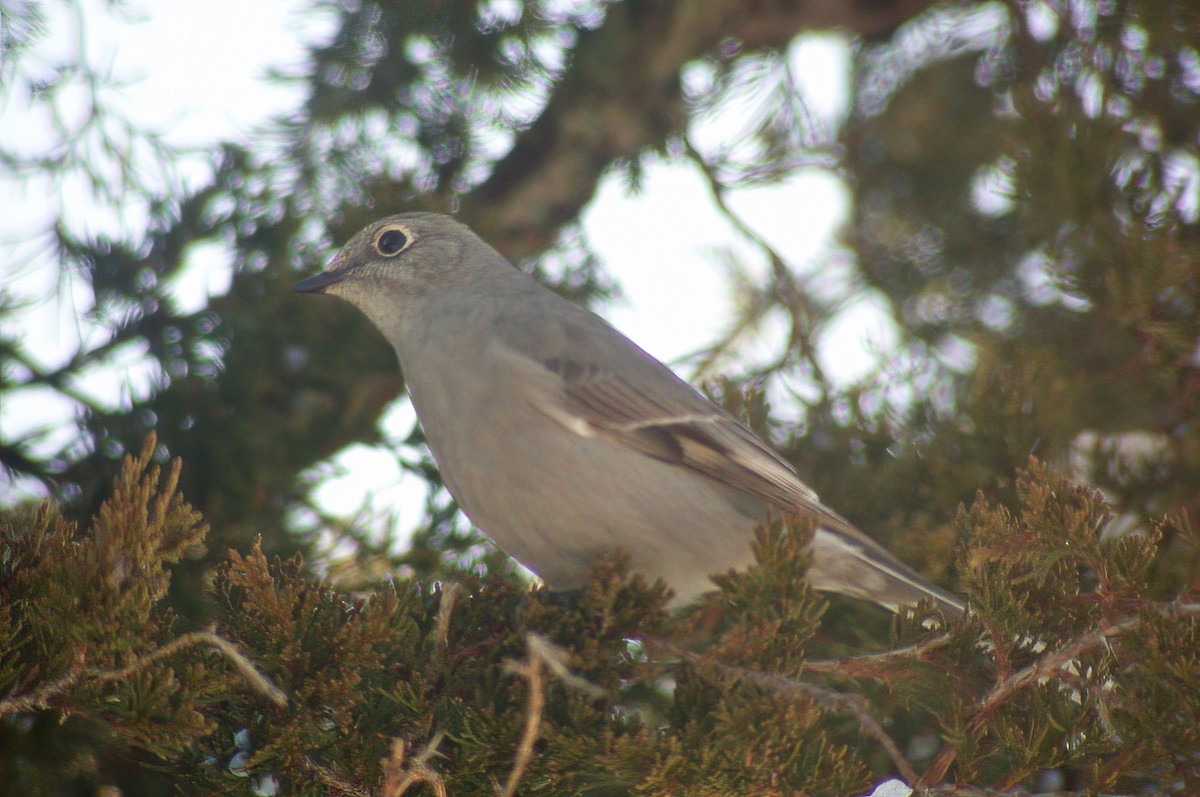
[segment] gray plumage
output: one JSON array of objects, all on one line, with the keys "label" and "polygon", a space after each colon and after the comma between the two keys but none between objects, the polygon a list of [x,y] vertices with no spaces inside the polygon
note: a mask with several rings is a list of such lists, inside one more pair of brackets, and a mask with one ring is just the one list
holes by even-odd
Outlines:
[{"label": "gray plumage", "polygon": [[518,270],[464,226],[444,215],[413,213],[384,218],[352,237],[323,273],[297,283],[294,290],[334,295],[361,309],[395,348],[415,409],[447,487],[471,520],[501,548],[558,590],[579,588],[597,557],[616,548],[625,550],[638,571],[667,581],[681,604],[714,587],[708,576],[750,564],[752,530],[769,510],[810,513],[818,518],[809,578],[815,588],[863,598],[893,610],[928,596],[951,616],[962,612],[960,599],[930,584],[823,504],[788,465],[746,428],[594,314],[558,296]]}]

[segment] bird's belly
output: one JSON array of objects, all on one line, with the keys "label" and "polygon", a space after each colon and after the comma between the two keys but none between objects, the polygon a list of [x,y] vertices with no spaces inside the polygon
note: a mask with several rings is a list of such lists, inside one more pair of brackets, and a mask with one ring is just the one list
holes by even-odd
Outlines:
[{"label": "bird's belly", "polygon": [[675,603],[682,603],[714,587],[707,576],[751,563],[750,542],[754,525],[766,510],[762,501],[685,468],[656,460],[603,437],[584,437],[551,422],[531,408],[528,423],[509,423],[506,429],[467,441],[426,428],[428,440],[449,489],[471,520],[507,553],[540,576],[552,589],[572,589],[584,586],[589,569],[601,555],[620,549],[629,555],[632,567],[652,579],[662,577],[675,592]]}]

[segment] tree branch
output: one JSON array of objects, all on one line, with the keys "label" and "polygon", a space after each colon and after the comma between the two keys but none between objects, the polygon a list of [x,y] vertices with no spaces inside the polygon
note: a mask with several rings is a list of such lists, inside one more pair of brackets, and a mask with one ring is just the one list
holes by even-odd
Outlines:
[{"label": "tree branch", "polygon": [[730,53],[784,47],[803,30],[840,27],[869,37],[890,31],[926,8],[931,0],[897,0],[868,3],[819,2],[779,3],[756,0],[688,0],[676,3],[617,3],[609,5],[601,27],[581,33],[569,66],[539,118],[518,136],[512,149],[495,166],[489,178],[461,200],[460,217],[501,252],[512,258],[528,257],[552,245],[561,227],[577,217],[595,192],[601,177],[617,162],[663,146],[671,137],[684,134],[689,114],[679,78],[684,65],[716,52],[722,42],[733,42]]},{"label": "tree branch", "polygon": [[[1134,615],[1102,626],[1050,652],[1032,664],[1000,680],[983,700],[979,702],[966,727],[969,734],[978,732],[992,713],[1017,692],[1038,681],[1057,676],[1059,670],[1071,663],[1086,651],[1105,645],[1109,639],[1139,628],[1144,623],[1140,616]],[[918,783],[924,786],[941,782],[957,756],[957,750],[947,745],[940,752]],[[1171,602],[1150,606],[1166,616],[1200,614],[1200,605]]]},{"label": "tree branch", "polygon": [[919,777],[915,769],[884,729],[881,723],[871,714],[864,698],[859,695],[841,693],[828,687],[807,683],[775,673],[768,673],[721,662],[685,649],[675,644],[661,640],[653,640],[652,644],[700,668],[709,668],[724,677],[739,679],[783,695],[803,695],[824,709],[850,715],[855,719],[862,733],[878,742],[888,755],[900,776],[908,783],[916,783]]},{"label": "tree branch", "polygon": [[288,701],[286,693],[269,679],[231,642],[210,631],[199,631],[186,634],[137,659],[127,666],[111,670],[86,670],[83,665],[86,657],[82,652],[77,653],[71,668],[66,674],[29,693],[0,700],[0,714],[17,713],[48,707],[49,701],[82,680],[108,682],[124,680],[159,660],[192,646],[205,644],[214,648],[229,660],[255,691],[266,697],[278,706],[285,706]]}]

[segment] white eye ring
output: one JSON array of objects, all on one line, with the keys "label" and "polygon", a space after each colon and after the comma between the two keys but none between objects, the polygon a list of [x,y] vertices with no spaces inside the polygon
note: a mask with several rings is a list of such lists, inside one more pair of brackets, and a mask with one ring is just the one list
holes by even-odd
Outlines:
[{"label": "white eye ring", "polygon": [[415,238],[408,229],[402,225],[392,224],[383,227],[375,232],[372,241],[373,248],[381,256],[390,258],[398,255],[411,246]]}]

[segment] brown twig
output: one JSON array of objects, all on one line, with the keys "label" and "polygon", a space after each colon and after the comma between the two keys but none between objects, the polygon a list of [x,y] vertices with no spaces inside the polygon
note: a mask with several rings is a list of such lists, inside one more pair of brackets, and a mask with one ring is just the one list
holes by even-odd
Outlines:
[{"label": "brown twig", "polygon": [[[1042,657],[1032,664],[998,681],[991,691],[979,702],[966,726],[967,734],[977,733],[992,713],[1015,693],[1034,683],[1054,676],[1062,669],[1088,650],[1106,645],[1109,639],[1131,631],[1143,624],[1140,616],[1130,616],[1118,621],[1107,624],[1072,641]],[[940,751],[929,768],[917,783],[920,786],[941,782],[957,756],[957,750],[949,745]],[[1165,603],[1153,607],[1166,616],[1200,613],[1200,604]]]},{"label": "brown twig", "polygon": [[567,666],[568,653],[542,636],[532,633],[526,635],[527,647],[527,659],[522,662],[511,661],[506,664],[505,670],[527,680],[529,684],[529,697],[523,732],[515,755],[512,769],[503,788],[496,791],[500,797],[514,797],[519,782],[532,759],[535,745],[541,726],[545,703],[545,677],[546,671],[567,686],[593,697],[603,696],[606,692],[598,686],[570,672]]},{"label": "brown twig", "polygon": [[546,666],[552,675],[567,686],[594,698],[604,697],[605,693],[603,689],[587,680],[570,672],[567,666],[569,655],[565,650],[539,635],[531,633],[527,635],[527,642],[531,651],[535,652]]},{"label": "brown twig", "polygon": [[73,686],[85,676],[84,657],[81,652],[77,652],[69,670],[61,676],[24,695],[19,695],[0,700],[0,714],[19,713],[48,708],[50,700]]},{"label": "brown twig", "polygon": [[463,593],[463,589],[459,583],[451,583],[448,589],[443,590],[439,604],[434,641],[439,656],[443,655],[449,644],[449,630],[453,611],[458,599]]},{"label": "brown twig", "polygon": [[878,721],[870,712],[862,696],[841,693],[828,687],[807,683],[781,675],[762,672],[717,661],[661,640],[654,640],[654,645],[700,668],[710,668],[724,677],[740,679],[772,691],[787,695],[805,695],[822,708],[851,715],[857,722],[863,734],[876,740],[889,756],[901,777],[911,784],[916,782],[919,777],[915,769]]},{"label": "brown twig", "polygon": [[459,598],[463,593],[463,589],[458,583],[453,583],[442,592],[438,608],[433,638],[433,647],[430,664],[430,670],[427,676],[430,681],[436,681],[445,665],[447,658],[446,654],[449,647],[449,632],[453,611]]},{"label": "brown twig", "polygon": [[920,643],[906,647],[873,654],[867,654],[838,659],[805,661],[802,666],[804,671],[826,674],[833,674],[858,677],[881,678],[886,666],[895,662],[907,660],[920,661],[929,653],[944,647],[952,641],[952,637],[948,635],[941,635]]},{"label": "brown twig", "polygon": [[419,754],[408,758],[405,743],[402,739],[393,739],[390,757],[383,761],[384,782],[379,793],[380,797],[401,797],[410,787],[419,783],[428,783],[437,797],[447,797],[448,790],[440,774],[426,764],[434,756],[440,755],[438,748],[444,736],[444,731],[437,731]]},{"label": "brown twig", "polygon": [[543,659],[534,641],[536,635],[530,634],[527,638],[527,660],[522,663],[510,663],[506,669],[527,680],[529,696],[524,729],[514,758],[514,762],[505,786],[499,793],[503,797],[512,797],[533,756],[534,748],[541,724],[545,702],[544,683],[544,676],[542,667]]},{"label": "brown twig", "polygon": [[1134,617],[1103,627],[1076,639],[999,682],[977,706],[972,723],[977,727],[1002,703],[1015,692],[1043,678],[1049,677],[1090,649],[1102,646],[1109,638],[1126,632],[1140,625],[1140,618]]},{"label": "brown twig", "polygon": [[320,783],[333,789],[336,793],[353,797],[372,797],[370,791],[356,784],[348,782],[341,778],[329,768],[305,756],[302,760],[303,767],[313,774]]},{"label": "brown twig", "polygon": [[189,647],[200,644],[210,645],[227,658],[247,682],[258,692],[280,707],[288,703],[287,695],[258,669],[233,643],[210,631],[198,631],[186,634],[135,660],[127,666],[111,670],[86,670],[83,666],[85,655],[78,653],[70,671],[65,675],[43,686],[29,694],[0,700],[0,714],[18,712],[47,707],[50,700],[80,681],[87,680],[106,682],[124,680],[155,662]]}]

